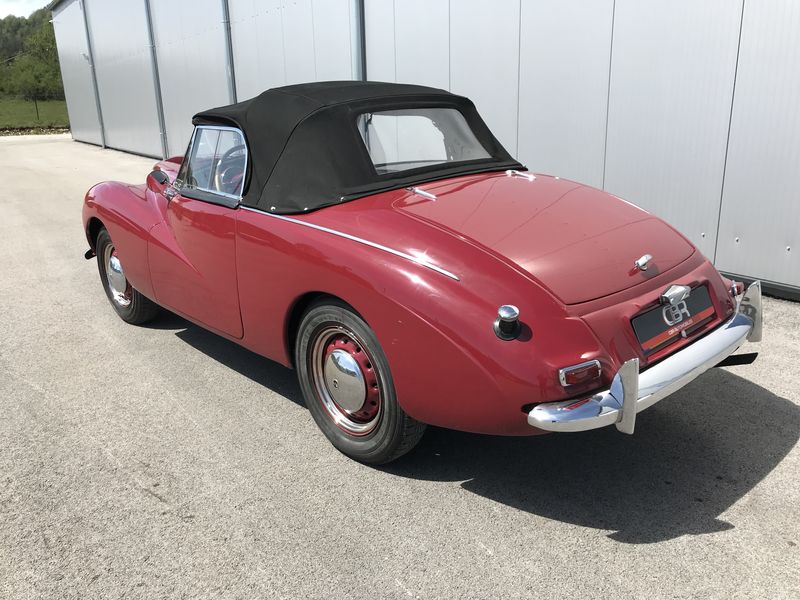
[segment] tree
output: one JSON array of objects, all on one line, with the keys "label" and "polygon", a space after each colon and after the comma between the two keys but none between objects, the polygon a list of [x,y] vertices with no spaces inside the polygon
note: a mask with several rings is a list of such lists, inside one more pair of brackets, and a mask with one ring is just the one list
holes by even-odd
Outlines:
[{"label": "tree", "polygon": [[0,20],[0,58],[3,62],[3,66],[0,70],[0,92],[8,94],[18,95],[30,100],[53,98],[64,99],[63,91],[54,32],[48,11],[41,9],[31,14],[28,19],[10,16]]}]

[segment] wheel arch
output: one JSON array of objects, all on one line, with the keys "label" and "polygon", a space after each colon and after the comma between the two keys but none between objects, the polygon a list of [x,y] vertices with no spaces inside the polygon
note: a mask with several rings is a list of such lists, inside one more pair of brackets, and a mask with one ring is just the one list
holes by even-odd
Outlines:
[{"label": "wheel arch", "polygon": [[293,368],[294,368],[294,354],[297,335],[302,318],[306,311],[313,305],[323,300],[331,300],[342,304],[351,310],[363,319],[359,311],[348,302],[342,298],[330,292],[316,291],[309,291],[297,297],[288,310],[285,318],[284,337],[284,344],[286,349],[286,353]]},{"label": "wheel arch", "polygon": [[92,250],[96,252],[96,243],[100,230],[106,226],[103,223],[98,217],[92,216],[88,221],[86,227],[86,236]]}]

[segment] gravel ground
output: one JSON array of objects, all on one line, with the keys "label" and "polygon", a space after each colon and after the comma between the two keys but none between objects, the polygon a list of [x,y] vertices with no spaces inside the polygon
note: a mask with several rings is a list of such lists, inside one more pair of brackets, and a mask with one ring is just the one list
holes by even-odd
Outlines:
[{"label": "gravel ground", "polygon": [[482,598],[580,597],[653,598],[800,598],[799,386],[800,304],[766,299],[765,341],[750,348],[762,352],[756,364],[713,370],[640,416],[634,437],[612,430],[524,439],[491,437],[430,429],[418,449],[396,464],[379,469],[362,466],[338,454],[319,433],[304,405],[292,372],[169,314],[149,327],[130,327],[116,317],[101,289],[94,261],[87,261],[79,210],[85,190],[100,178],[142,182],[154,160],[79,144],[62,135],[0,138],[0,158],[6,181],[0,204],[0,407],[0,598]]}]

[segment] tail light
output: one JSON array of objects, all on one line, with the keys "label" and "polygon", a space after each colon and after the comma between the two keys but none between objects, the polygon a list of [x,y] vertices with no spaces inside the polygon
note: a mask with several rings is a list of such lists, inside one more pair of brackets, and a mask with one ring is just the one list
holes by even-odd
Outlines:
[{"label": "tail light", "polygon": [[559,378],[561,385],[565,387],[588,383],[600,378],[602,371],[599,360],[592,360],[565,368],[559,369]]}]

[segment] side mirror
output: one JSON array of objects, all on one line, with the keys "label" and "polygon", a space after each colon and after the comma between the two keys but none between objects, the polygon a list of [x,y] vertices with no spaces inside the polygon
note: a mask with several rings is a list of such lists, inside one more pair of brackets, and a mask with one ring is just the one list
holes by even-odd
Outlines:
[{"label": "side mirror", "polygon": [[164,185],[168,185],[170,182],[169,176],[164,172],[160,170],[154,170],[148,175],[151,177],[159,184],[163,186]]}]

